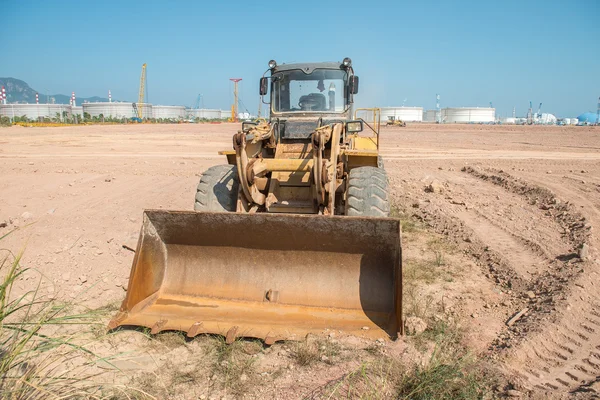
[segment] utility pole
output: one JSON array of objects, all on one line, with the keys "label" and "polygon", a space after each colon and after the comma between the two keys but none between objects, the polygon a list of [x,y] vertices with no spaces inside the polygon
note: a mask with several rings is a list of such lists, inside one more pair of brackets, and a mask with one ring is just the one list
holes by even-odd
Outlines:
[{"label": "utility pole", "polygon": [[[258,113],[257,118],[261,118],[262,99],[262,96],[259,96],[258,109]],[[600,103],[599,104],[600,106]]]},{"label": "utility pole", "polygon": [[234,102],[231,109],[232,115],[230,121],[231,122],[238,122],[238,82],[242,81],[242,78],[230,78],[231,81],[234,82]]},{"label": "utility pole", "polygon": [[598,99],[597,112],[597,114],[596,125],[600,126],[600,96]]},{"label": "utility pole", "polygon": [[440,124],[442,121],[441,117],[440,100],[440,95],[438,94],[436,94],[436,112],[437,116],[436,119],[438,124]]}]

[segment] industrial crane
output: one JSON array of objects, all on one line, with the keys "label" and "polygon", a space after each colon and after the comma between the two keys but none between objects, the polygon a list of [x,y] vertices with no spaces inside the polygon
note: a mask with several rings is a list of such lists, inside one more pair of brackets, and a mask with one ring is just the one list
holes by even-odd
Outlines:
[{"label": "industrial crane", "polygon": [[142,66],[140,81],[138,100],[137,109],[137,115],[139,120],[141,121],[143,117],[143,108],[145,103],[146,75],[146,69],[147,65],[145,62]]},{"label": "industrial crane", "polygon": [[541,114],[542,102],[540,102],[538,110],[536,115],[536,119],[541,119]]},{"label": "industrial crane", "polygon": [[231,116],[229,120],[229,122],[238,122],[238,83],[243,79],[241,78],[230,78],[231,81],[234,82],[234,102],[231,107]]}]

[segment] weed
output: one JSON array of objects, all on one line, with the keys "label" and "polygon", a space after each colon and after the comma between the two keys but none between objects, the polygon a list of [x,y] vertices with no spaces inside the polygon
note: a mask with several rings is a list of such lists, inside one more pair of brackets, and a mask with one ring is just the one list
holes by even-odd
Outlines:
[{"label": "weed", "polygon": [[211,337],[208,344],[208,351],[214,355],[213,369],[220,379],[224,387],[230,389],[234,392],[239,394],[244,392],[252,380],[248,378],[254,373],[254,363],[256,359],[248,354],[249,349],[256,348],[256,340],[249,344],[247,340],[239,339],[231,344],[227,344],[222,336]]},{"label": "weed", "polygon": [[316,389],[309,397],[312,399],[322,398],[333,399],[337,398],[356,399],[385,399],[395,397],[396,388],[401,380],[404,372],[400,362],[390,357],[385,356],[377,358],[371,362],[364,362],[356,369],[342,376],[341,378],[330,381],[325,385]]},{"label": "weed", "polygon": [[100,386],[94,381],[101,374],[87,372],[92,365],[99,361],[108,362],[108,360],[99,358],[84,346],[79,344],[80,340],[73,334],[68,334],[70,325],[87,325],[94,322],[96,315],[92,312],[77,314],[70,313],[72,305],[68,303],[62,304],[53,300],[44,300],[39,294],[41,278],[36,288],[17,296],[11,296],[13,286],[20,281],[27,270],[21,267],[20,262],[23,253],[16,255],[7,251],[0,263],[0,271],[3,278],[0,282],[0,342],[2,346],[2,356],[0,360],[0,397],[4,399],[44,398],[51,394],[56,398],[89,397],[100,391]]},{"label": "weed", "polygon": [[434,255],[435,257],[434,262],[435,266],[439,268],[445,265],[444,253],[441,251],[434,251]]},{"label": "weed", "polygon": [[334,364],[342,349],[341,345],[335,341],[323,339],[316,340],[312,339],[308,339],[304,341],[294,343],[292,350],[292,356],[298,365],[303,366],[308,366],[315,363],[315,362],[322,361],[328,364]]}]

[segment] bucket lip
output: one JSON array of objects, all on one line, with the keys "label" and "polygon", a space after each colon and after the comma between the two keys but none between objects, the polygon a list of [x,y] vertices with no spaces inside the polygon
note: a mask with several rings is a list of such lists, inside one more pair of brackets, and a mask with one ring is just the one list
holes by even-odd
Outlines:
[{"label": "bucket lip", "polygon": [[299,219],[327,218],[337,220],[369,221],[382,221],[400,224],[400,219],[396,217],[376,217],[356,216],[336,215],[330,216],[315,214],[304,214],[282,213],[272,213],[266,212],[251,214],[246,213],[228,212],[197,211],[189,210],[176,210],[154,209],[144,209],[143,213],[144,215],[157,214],[165,214],[188,215],[197,214],[220,215],[238,215],[242,218],[257,218],[255,217],[265,218],[282,219],[280,218]]}]

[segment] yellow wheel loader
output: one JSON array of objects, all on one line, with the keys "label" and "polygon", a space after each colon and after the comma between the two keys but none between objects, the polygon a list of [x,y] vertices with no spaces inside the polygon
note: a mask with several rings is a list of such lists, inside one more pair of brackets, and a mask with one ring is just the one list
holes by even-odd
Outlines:
[{"label": "yellow wheel loader", "polygon": [[184,330],[189,338],[202,333],[221,334],[229,344],[238,337],[256,337],[270,344],[280,340],[300,340],[308,334],[335,331],[370,338],[393,338],[402,333],[402,289],[400,221],[389,217],[390,209],[387,178],[379,154],[378,123],[365,121],[353,115],[353,100],[358,91],[358,78],[354,73],[351,60],[347,58],[340,62],[277,65],[273,59],[260,81],[261,100],[269,95],[270,119],[254,122],[244,122],[240,131],[233,136],[232,149],[220,152],[228,163],[212,167],[203,173],[197,188],[193,211],[146,210],[125,299],[118,313],[109,324],[110,329],[125,325],[149,327],[154,334],[165,330]]},{"label": "yellow wheel loader", "polygon": [[386,126],[391,126],[406,127],[406,122],[400,119],[396,119],[395,116],[389,116],[388,119],[387,123],[386,121]]}]

